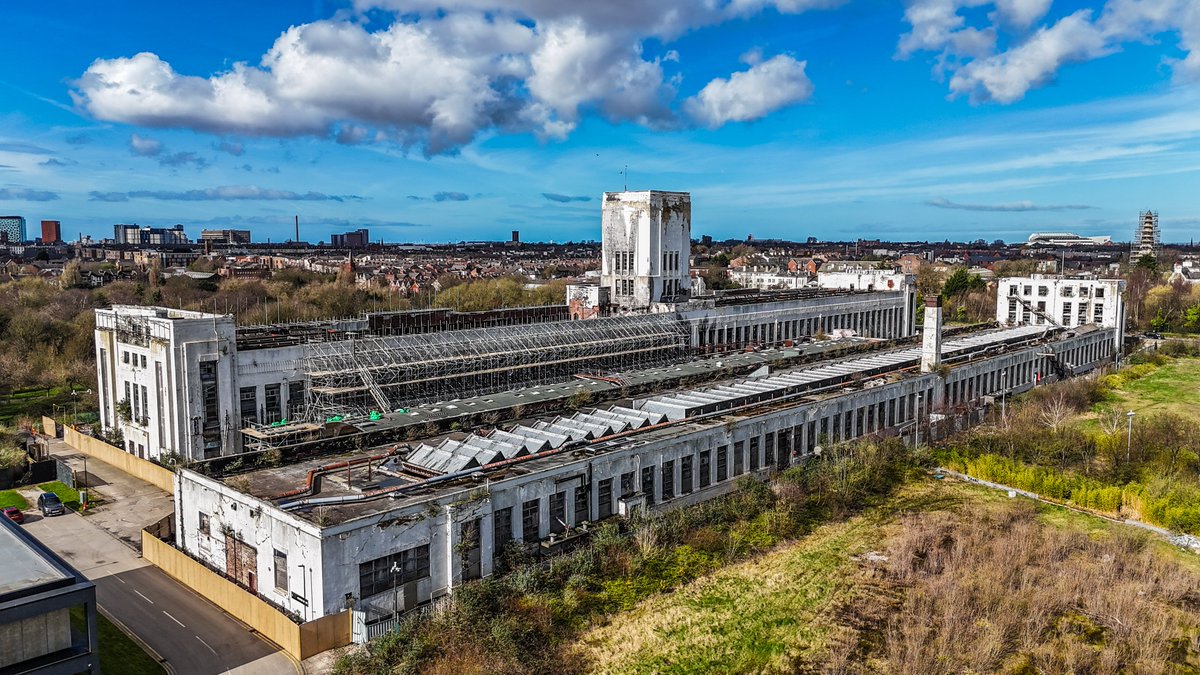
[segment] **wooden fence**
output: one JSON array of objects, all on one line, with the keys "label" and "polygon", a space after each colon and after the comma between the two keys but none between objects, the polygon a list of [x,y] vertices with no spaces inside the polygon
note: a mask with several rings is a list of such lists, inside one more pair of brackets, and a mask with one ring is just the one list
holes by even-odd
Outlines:
[{"label": "wooden fence", "polygon": [[[68,425],[64,427],[64,441],[73,449],[110,464],[126,473],[150,483],[169,493],[174,493],[174,474],[172,470],[146,460],[141,459],[117,447],[108,444],[101,440],[82,433]],[[47,423],[44,418],[44,424],[53,424],[53,419]]]},{"label": "wooden fence", "polygon": [[218,606],[229,614],[258,632],[297,659],[302,660],[327,650],[349,644],[351,639],[350,615],[348,611],[326,616],[300,625],[289,617],[257,596],[221,576],[154,535],[150,531],[142,530],[142,550],[143,558]]}]

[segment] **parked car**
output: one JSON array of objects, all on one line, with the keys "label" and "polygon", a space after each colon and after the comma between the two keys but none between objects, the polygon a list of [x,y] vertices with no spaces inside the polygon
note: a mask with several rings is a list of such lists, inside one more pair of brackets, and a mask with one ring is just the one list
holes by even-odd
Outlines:
[{"label": "parked car", "polygon": [[1148,332],[1144,334],[1147,339],[1161,340],[1163,337],[1161,333],[1155,332]]},{"label": "parked car", "polygon": [[65,514],[65,508],[59,497],[55,494],[46,492],[39,495],[37,505],[43,516],[55,516]]},{"label": "parked car", "polygon": [[25,518],[23,513],[19,507],[7,507],[3,509],[3,515],[16,523],[20,524],[24,522]]}]

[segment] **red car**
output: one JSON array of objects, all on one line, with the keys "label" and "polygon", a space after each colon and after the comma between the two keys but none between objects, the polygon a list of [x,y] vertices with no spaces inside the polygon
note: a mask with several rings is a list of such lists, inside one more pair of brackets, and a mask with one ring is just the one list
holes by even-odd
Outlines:
[{"label": "red car", "polygon": [[20,524],[24,522],[25,518],[23,512],[17,507],[8,507],[3,509],[3,515],[16,523]]}]

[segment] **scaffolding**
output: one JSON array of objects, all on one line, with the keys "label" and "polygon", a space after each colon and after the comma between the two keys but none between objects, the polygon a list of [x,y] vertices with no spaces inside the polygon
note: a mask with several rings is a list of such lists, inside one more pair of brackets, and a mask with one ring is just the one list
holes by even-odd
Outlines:
[{"label": "scaffolding", "polygon": [[333,417],[363,417],[371,411],[387,412],[418,404],[479,395],[572,378],[576,374],[647,368],[688,358],[689,340],[687,325],[670,313],[576,321],[526,324],[397,336],[372,336],[336,342],[319,342],[309,345],[304,367],[311,384],[308,418],[318,420]]}]

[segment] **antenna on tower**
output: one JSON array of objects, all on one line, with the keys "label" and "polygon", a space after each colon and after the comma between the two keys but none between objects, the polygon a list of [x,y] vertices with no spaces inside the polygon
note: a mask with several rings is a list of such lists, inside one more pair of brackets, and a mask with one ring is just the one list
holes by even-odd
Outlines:
[{"label": "antenna on tower", "polygon": [[624,178],[624,182],[623,191],[628,191],[628,165],[626,164],[621,172]]}]

